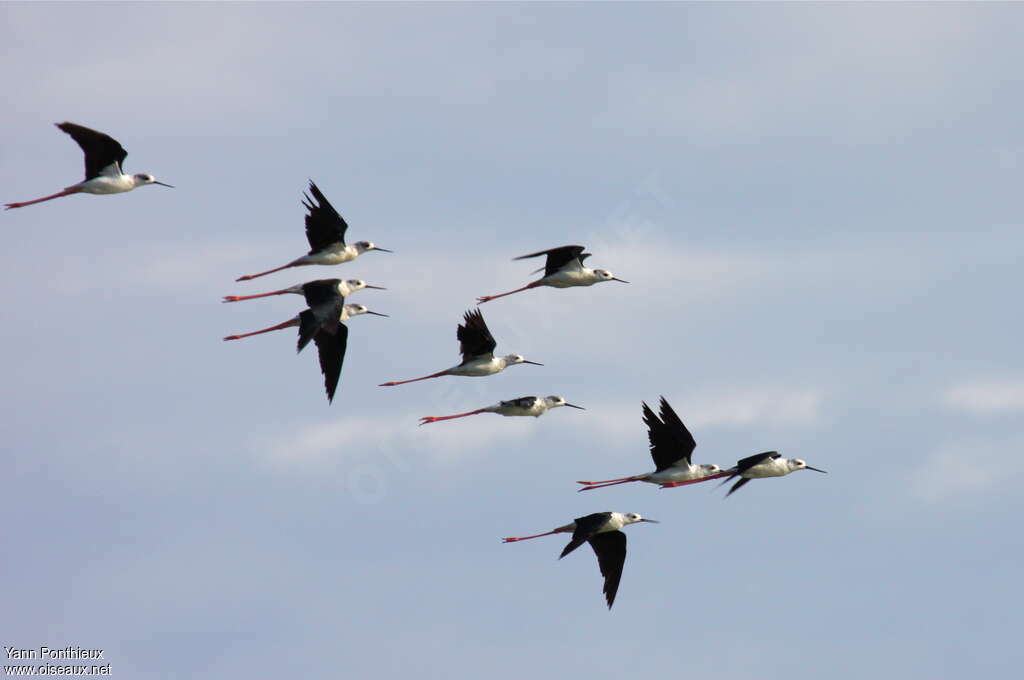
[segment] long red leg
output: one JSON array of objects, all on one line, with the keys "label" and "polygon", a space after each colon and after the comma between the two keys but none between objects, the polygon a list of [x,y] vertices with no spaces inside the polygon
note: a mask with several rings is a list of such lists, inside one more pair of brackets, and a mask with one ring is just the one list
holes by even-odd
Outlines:
[{"label": "long red leg", "polygon": [[78,189],[67,189],[49,196],[44,197],[24,202],[17,202],[5,204],[7,210],[17,208],[55,199],[61,197],[79,193]]},{"label": "long red leg", "polygon": [[255,274],[242,276],[236,279],[236,281],[245,281],[254,279],[260,277],[295,266],[300,266],[293,262],[270,270]]},{"label": "long red leg", "polygon": [[514,294],[515,293],[524,291],[542,285],[538,280],[525,286],[505,293],[489,296],[484,296],[477,299],[478,303],[484,303],[494,299]]},{"label": "long red leg", "polygon": [[470,416],[486,412],[486,409],[479,409],[474,411],[454,415],[435,417],[421,417],[420,425],[441,421]]},{"label": "long red leg", "polygon": [[724,472],[693,480],[662,483],[659,488],[671,488],[688,485],[714,480],[719,478],[732,476],[733,473]]},{"label": "long red leg", "polygon": [[266,293],[243,296],[224,296],[222,302],[232,302],[252,299],[283,294],[291,292],[291,289],[285,289]]},{"label": "long red leg", "polygon": [[536,538],[559,533],[570,532],[574,530],[574,525],[570,525],[566,526],[560,527],[551,531],[535,535],[518,537],[509,537],[501,539],[503,543],[507,543]]},{"label": "long red leg", "polygon": [[448,375],[448,371],[446,370],[437,373],[413,379],[387,382],[377,386],[394,386],[414,382]]},{"label": "long red leg", "polygon": [[576,482],[582,484],[586,484],[589,486],[585,486],[577,491],[582,491],[605,487],[625,483],[640,481],[644,478],[643,475],[615,480],[610,480],[603,482]]},{"label": "long red leg", "polygon": [[224,341],[241,339],[247,337],[299,325],[299,319],[296,317],[280,324],[264,329],[242,334],[234,335],[230,335],[223,338]]}]

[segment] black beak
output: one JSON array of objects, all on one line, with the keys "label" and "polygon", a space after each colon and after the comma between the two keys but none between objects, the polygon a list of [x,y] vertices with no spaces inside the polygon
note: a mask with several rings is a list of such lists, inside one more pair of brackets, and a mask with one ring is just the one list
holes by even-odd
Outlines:
[{"label": "black beak", "polygon": [[809,466],[806,466],[806,469],[816,471],[818,472],[827,474],[827,472],[823,470]]},{"label": "black beak", "polygon": [[570,407],[581,410],[587,410],[583,407],[582,407],[568,403],[566,403],[563,405]]},{"label": "black beak", "polygon": [[153,184],[156,184],[170,188],[176,188],[173,186],[162,182],[156,181],[154,180]]},{"label": "black beak", "polygon": [[543,364],[537,362],[526,360],[525,359],[522,363],[530,364],[534,365],[543,366]]},{"label": "black beak", "polygon": [[388,317],[389,315],[384,314],[371,311],[368,310],[368,311],[364,313],[374,315],[385,317]]},{"label": "black beak", "polygon": [[393,251],[391,250],[385,249],[378,247],[375,246],[374,249],[375,250],[388,253],[393,253]]},{"label": "black beak", "polygon": [[614,277],[613,276],[611,280],[612,280],[624,283],[630,283],[630,282]]},{"label": "black beak", "polygon": [[370,289],[386,290],[386,288],[377,286],[370,285],[366,285],[365,288]]},{"label": "black beak", "polygon": [[660,523],[659,521],[651,519],[644,518],[640,520],[641,522],[656,523]]}]

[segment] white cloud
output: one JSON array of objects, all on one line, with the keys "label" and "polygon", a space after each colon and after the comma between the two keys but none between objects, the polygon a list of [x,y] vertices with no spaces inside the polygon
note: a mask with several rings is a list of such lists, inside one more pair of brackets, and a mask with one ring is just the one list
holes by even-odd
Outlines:
[{"label": "white cloud", "polygon": [[1024,381],[1000,380],[991,380],[966,383],[948,388],[942,395],[942,399],[946,406],[976,415],[1024,411]]}]

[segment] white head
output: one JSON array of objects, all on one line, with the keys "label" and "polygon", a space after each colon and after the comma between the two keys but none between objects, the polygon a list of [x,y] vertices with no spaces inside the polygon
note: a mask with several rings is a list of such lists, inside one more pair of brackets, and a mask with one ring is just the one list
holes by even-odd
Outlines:
[{"label": "white head", "polygon": [[806,465],[806,462],[801,459],[787,459],[787,464],[791,471],[795,471],[803,469],[807,469],[817,471],[822,473],[826,473],[826,471]]},{"label": "white head", "polygon": [[543,364],[527,360],[522,355],[513,354],[503,356],[506,366],[509,366],[523,363],[543,366]]},{"label": "white head", "polygon": [[712,464],[702,464],[698,466],[702,473],[702,476],[709,476],[717,474],[723,471],[721,469],[718,465]]},{"label": "white head", "polygon": [[343,297],[347,296],[353,292],[367,288],[372,289],[379,289],[384,290],[384,288],[367,284],[364,280],[343,280],[338,285],[339,292]]},{"label": "white head", "polygon": [[602,269],[593,269],[594,275],[598,277],[599,281],[618,281],[624,283],[629,283],[629,282],[615,277],[612,273],[606,270]]},{"label": "white head", "polygon": [[361,254],[373,250],[391,253],[392,251],[378,247],[374,243],[366,241],[361,241],[354,244],[353,245],[356,250]]},{"label": "white head", "polygon": [[365,314],[375,315],[387,317],[388,315],[370,311],[365,305],[357,304],[346,304],[344,307],[344,311],[342,320],[355,316]]},{"label": "white head", "polygon": [[137,187],[149,184],[156,184],[170,188],[174,188],[173,186],[156,180],[152,175],[146,174],[134,174],[132,178],[136,187]]},{"label": "white head", "polygon": [[568,403],[565,399],[560,396],[554,395],[545,397],[545,401],[547,402],[548,408],[552,408],[566,406],[582,410],[586,410],[582,407]]},{"label": "white head", "polygon": [[623,519],[624,525],[641,522],[655,523],[659,523],[658,521],[644,518],[639,514],[635,513],[627,513],[623,515]]}]

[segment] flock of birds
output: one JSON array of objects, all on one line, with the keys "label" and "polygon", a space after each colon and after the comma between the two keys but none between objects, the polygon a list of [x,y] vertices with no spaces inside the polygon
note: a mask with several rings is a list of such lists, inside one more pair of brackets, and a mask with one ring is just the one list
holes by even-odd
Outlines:
[{"label": "flock of birds", "polygon": [[[655,470],[644,474],[599,481],[579,481],[581,492],[632,482],[644,482],[670,488],[721,479],[723,484],[736,480],[726,494],[726,498],[753,479],[784,476],[803,469],[825,472],[799,459],[786,459],[774,450],[743,458],[727,470],[713,464],[693,465],[694,438],[668,402],[662,396],[658,415],[644,402],[642,408]],[[329,403],[335,395],[347,346],[348,329],[344,322],[357,315],[385,316],[362,305],[345,303],[348,296],[361,289],[384,289],[361,280],[321,279],[266,293],[224,296],[223,303],[287,294],[303,295],[308,307],[291,319],[265,329],[227,336],[223,340],[234,340],[297,326],[299,353],[313,340],[316,346]],[[121,168],[128,152],[109,135],[66,121],[56,126],[77,142],[85,156],[85,179],[56,193],[33,200],[4,204],[8,210],[79,193],[104,194],[121,193],[150,184],[172,187],[147,174],[126,175]],[[572,538],[560,554],[561,559],[586,542],[593,548],[604,582],[603,590],[609,609],[614,603],[626,556],[626,536],[621,530],[628,525],[641,522],[658,523],[635,513],[601,512],[580,517],[569,523],[538,535],[503,538],[506,543],[571,532]],[[343,264],[371,251],[392,252],[365,240],[349,245],[345,240],[348,225],[312,180],[304,200],[306,236],[310,246],[309,253],[273,269],[237,278],[244,282],[297,266]],[[379,386],[393,386],[445,376],[482,377],[492,375],[518,364],[543,365],[516,354],[495,356],[496,342],[478,309],[467,311],[457,331],[462,361],[455,366],[421,377],[383,383]],[[545,256],[542,278],[505,293],[480,297],[478,304],[538,287],[568,288],[610,281],[629,283],[602,269],[591,269],[582,264],[591,255],[580,245],[568,245],[519,256],[516,260]],[[545,397],[528,396],[501,402],[464,413],[421,418],[421,425],[486,413],[508,416],[540,416],[552,409],[564,406],[585,410],[554,395]]]}]

